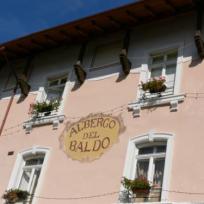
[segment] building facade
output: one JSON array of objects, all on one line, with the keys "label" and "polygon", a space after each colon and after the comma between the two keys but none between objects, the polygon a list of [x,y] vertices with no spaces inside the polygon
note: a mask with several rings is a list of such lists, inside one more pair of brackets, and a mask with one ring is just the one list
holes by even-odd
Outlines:
[{"label": "building facade", "polygon": [[[3,44],[1,53],[0,84],[0,123],[1,127],[0,148],[0,195],[5,194],[5,190],[14,189],[20,189],[28,191],[31,195],[26,203],[42,204],[47,203],[99,203],[148,202],[175,203],[177,202],[200,203],[204,202],[204,163],[202,162],[204,153],[203,125],[204,115],[203,96],[204,92],[203,73],[203,49],[204,45],[202,29],[202,9],[198,8],[203,3],[183,0],[172,1],[148,1],[144,0],[55,28]],[[124,177],[132,180],[141,176],[145,177],[149,181],[151,188],[148,194],[140,196],[131,193],[127,193],[121,182]],[[149,82],[162,82],[162,87],[155,91],[155,86]],[[31,88],[27,96],[23,91],[28,83]],[[16,90],[16,82],[15,73],[17,74],[18,87]],[[1,203],[6,203],[5,199],[1,198]]]}]

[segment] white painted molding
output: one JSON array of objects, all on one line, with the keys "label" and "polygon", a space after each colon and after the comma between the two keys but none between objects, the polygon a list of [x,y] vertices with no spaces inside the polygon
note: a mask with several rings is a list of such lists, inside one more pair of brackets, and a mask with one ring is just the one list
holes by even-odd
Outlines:
[{"label": "white painted molding", "polygon": [[140,107],[141,109],[153,107],[155,106],[168,105],[170,106],[170,110],[171,112],[179,110],[178,109],[178,104],[184,101],[185,97],[185,94],[180,94],[178,95],[168,95],[160,97],[155,97],[144,99],[140,99],[132,103],[128,104],[128,110],[133,111],[133,117],[138,116],[136,117],[140,116],[139,109]]},{"label": "white painted molding", "polygon": [[59,115],[55,113],[52,114],[48,116],[34,117],[31,119],[25,122],[24,121],[23,127],[24,127],[27,134],[29,134],[32,130],[33,127],[38,127],[36,126],[51,124],[53,125],[53,129],[57,129],[60,123],[62,123],[64,121],[65,115]]}]

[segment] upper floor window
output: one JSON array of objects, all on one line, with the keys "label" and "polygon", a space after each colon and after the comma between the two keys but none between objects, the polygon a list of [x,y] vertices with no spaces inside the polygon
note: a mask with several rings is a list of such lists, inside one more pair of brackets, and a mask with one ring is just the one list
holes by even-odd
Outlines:
[{"label": "upper floor window", "polygon": [[174,93],[174,89],[176,72],[177,63],[178,51],[176,50],[171,50],[169,51],[160,53],[153,55],[152,54],[150,58],[149,73],[149,79],[163,77],[165,78],[165,83],[166,87],[165,94],[172,94]]},{"label": "upper floor window", "polygon": [[177,49],[173,49],[165,52],[155,53],[157,54],[152,54],[150,57],[147,73],[148,73],[146,80],[142,81],[141,92],[141,97],[139,98],[146,99],[150,98],[151,99],[160,96],[169,96],[174,94],[175,92],[175,85],[176,79],[177,65],[178,51]]},{"label": "upper floor window", "polygon": [[35,117],[36,115],[39,117],[56,114],[57,111],[62,108],[63,96],[65,87],[67,80],[67,75],[65,75],[58,77],[48,78],[45,88],[43,87],[40,88],[36,100],[36,104],[32,104],[31,111],[34,115]]},{"label": "upper floor window", "polygon": [[119,54],[121,50],[122,46],[121,41],[116,41],[106,44],[102,44],[96,47],[93,59],[92,60],[90,71],[101,69],[102,69],[109,66],[114,65],[119,63]]},{"label": "upper floor window", "polygon": [[65,86],[65,85],[67,81],[67,76],[65,75],[60,77],[54,78],[49,78],[47,82],[46,92],[47,94],[47,100],[61,100]]}]

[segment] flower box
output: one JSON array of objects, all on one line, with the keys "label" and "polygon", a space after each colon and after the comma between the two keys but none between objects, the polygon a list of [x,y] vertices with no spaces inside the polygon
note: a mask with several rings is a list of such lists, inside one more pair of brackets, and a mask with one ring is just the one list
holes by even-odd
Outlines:
[{"label": "flower box", "polygon": [[18,189],[11,189],[7,191],[6,191],[3,196],[3,199],[7,200],[6,201],[6,203],[11,204],[19,202],[23,202],[26,201],[29,195],[30,194],[26,191],[25,191]]},{"label": "flower box", "polygon": [[150,188],[151,188],[150,184],[146,178],[141,176],[133,180],[128,179],[124,177],[122,181],[123,186],[128,190],[126,191],[130,191],[134,194],[138,195],[138,194],[140,195],[149,194]]},{"label": "flower box", "polygon": [[32,115],[37,117],[48,116],[52,113],[50,112],[57,111],[60,104],[61,103],[57,100],[53,101],[45,101],[40,103],[38,102],[34,104],[30,104],[30,111],[29,111]]},{"label": "flower box", "polygon": [[166,88],[165,81],[166,81],[164,77],[160,77],[158,78],[152,78],[147,82],[145,83],[141,82],[142,87],[143,91],[146,91],[144,92],[149,91],[151,94],[156,93],[160,93],[165,91],[167,87]]}]

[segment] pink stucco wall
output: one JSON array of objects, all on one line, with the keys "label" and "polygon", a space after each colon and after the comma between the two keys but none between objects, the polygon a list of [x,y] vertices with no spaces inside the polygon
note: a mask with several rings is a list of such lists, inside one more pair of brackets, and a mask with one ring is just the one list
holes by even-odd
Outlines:
[{"label": "pink stucco wall", "polygon": [[[121,111],[119,109],[112,114],[117,115],[121,114],[127,130],[119,137],[119,141],[99,159],[89,163],[84,163],[72,160],[66,156],[59,146],[59,138],[64,128],[65,123],[61,124],[58,130],[52,130],[51,125],[33,128],[31,134],[26,134],[21,126],[4,132],[0,140],[0,195],[2,195],[8,184],[17,153],[25,149],[30,148],[35,145],[50,147],[51,149],[49,160],[47,165],[46,174],[43,179],[40,195],[47,197],[74,197],[95,195],[117,191],[120,189],[120,182],[123,172],[128,141],[132,137],[146,133],[153,129],[157,132],[165,132],[175,134],[170,189],[189,192],[202,192],[204,185],[204,178],[203,174],[204,170],[203,156],[204,152],[203,127],[204,111],[203,98],[190,98],[188,93],[184,102],[180,104],[178,112],[169,112],[169,106],[159,107],[142,110],[140,118],[133,118],[132,113],[125,108]],[[68,117],[83,117],[92,113],[103,112],[130,103],[136,99],[136,93],[139,80],[139,74],[130,74],[127,78],[117,83],[117,76],[113,76],[102,80],[94,81],[86,81],[80,89],[70,92],[65,105],[64,114],[69,118],[65,119],[70,122],[76,121]],[[182,84],[181,93],[200,92],[204,92],[204,83],[202,83],[204,74],[203,63],[193,67],[189,67],[189,63],[183,64]],[[29,95],[24,102],[17,104],[15,99],[8,117],[5,128],[21,123],[28,119],[28,114],[29,104],[34,101],[36,95]],[[117,202],[118,196],[117,194],[107,196],[89,199],[77,200],[54,200],[38,199],[38,204],[51,203],[71,203],[75,204],[82,203],[112,203]],[[204,200],[204,195],[190,195],[174,193],[169,193],[169,201],[191,201],[196,202]],[[8,99],[0,100],[1,113],[0,118],[2,118]],[[14,151],[14,155],[8,156],[8,151]]]}]

